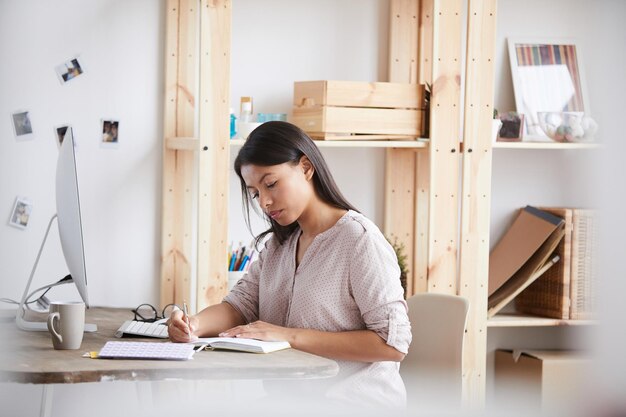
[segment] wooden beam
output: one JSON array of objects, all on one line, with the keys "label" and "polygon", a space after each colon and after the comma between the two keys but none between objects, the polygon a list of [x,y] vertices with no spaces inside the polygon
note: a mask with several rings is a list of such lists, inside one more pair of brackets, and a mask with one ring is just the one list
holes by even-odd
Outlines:
[{"label": "wooden beam", "polygon": [[230,157],[229,132],[231,18],[231,0],[201,0],[200,29],[200,104],[199,136],[200,142],[198,192],[198,248],[197,261],[198,269],[196,306],[198,310],[210,305],[220,303],[227,292],[227,261],[228,215],[228,181]]},{"label": "wooden beam", "polygon": [[176,152],[168,148],[166,138],[176,136],[177,77],[179,5],[179,0],[167,0],[166,13],[166,41],[165,74],[164,130],[163,169],[162,235],[161,260],[161,279],[160,302],[161,308],[174,301],[175,263],[176,254],[175,241],[176,232],[174,218],[176,210],[176,201],[174,196],[176,157]]},{"label": "wooden beam", "polygon": [[418,65],[418,26],[419,0],[390,0],[390,27],[389,31],[390,35],[389,46],[389,81],[403,83],[417,83],[418,77],[417,69]]},{"label": "wooden beam", "polygon": [[434,0],[421,0],[419,7],[418,32],[419,45],[418,50],[418,82],[421,84],[432,84],[432,67],[433,45],[433,20]]},{"label": "wooden beam", "polygon": [[[397,149],[390,149],[386,151],[384,222],[383,230],[386,236],[393,241],[404,246],[409,271],[407,275],[407,296],[414,295],[415,247],[415,181],[416,159],[415,152]],[[418,0],[390,0],[389,82],[410,83],[417,83],[417,36],[419,4]]]},{"label": "wooden beam", "polygon": [[460,276],[459,294],[466,297],[471,301],[468,319],[463,361],[464,403],[471,408],[482,408],[485,402],[486,370],[487,316],[491,190],[492,160],[492,128],[494,93],[494,66],[496,31],[496,0],[469,0],[467,30],[467,42],[463,138],[464,142],[461,209],[461,231]]},{"label": "wooden beam", "polygon": [[462,0],[434,0],[433,19],[433,51],[432,74],[433,80],[431,102],[430,129],[430,162],[429,219],[428,284],[429,292],[457,294],[458,187],[460,138],[460,111],[461,54]]},{"label": "wooden beam", "polygon": [[428,263],[429,227],[429,201],[430,179],[430,155],[428,151],[415,152],[416,158],[415,183],[415,202],[416,214],[415,219],[414,267],[414,272],[412,286],[412,294],[420,293],[424,293],[428,291]]},{"label": "wooden beam", "polygon": [[[416,152],[416,190],[415,194],[416,200],[415,204],[416,210],[414,256],[414,272],[413,293],[423,293],[428,291],[429,214],[430,182],[430,152]],[[432,29],[433,0],[421,0],[419,4],[418,27],[418,84],[432,86]],[[431,121],[424,119],[425,124]]]},{"label": "wooden beam", "polygon": [[385,234],[394,244],[404,245],[404,253],[407,257],[407,265],[409,270],[407,274],[407,297],[414,294],[413,284],[414,256],[415,182],[415,152],[402,149],[388,149],[386,153],[385,176],[384,228]]},{"label": "wooden beam", "polygon": [[[161,305],[174,302],[179,304],[190,299],[191,292],[192,252],[192,219],[190,215],[192,206],[192,191],[190,186],[192,182],[195,159],[193,153],[169,149],[164,139],[164,176],[162,246]],[[164,137],[194,137],[196,79],[195,78],[196,58],[197,0],[168,0],[167,6],[166,65],[166,98],[164,122]]]}]

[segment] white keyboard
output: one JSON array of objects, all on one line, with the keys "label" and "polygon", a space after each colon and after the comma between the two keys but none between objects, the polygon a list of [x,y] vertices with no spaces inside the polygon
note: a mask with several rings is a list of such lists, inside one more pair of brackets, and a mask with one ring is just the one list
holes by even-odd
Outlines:
[{"label": "white keyboard", "polygon": [[130,320],[124,322],[116,332],[115,336],[119,338],[126,334],[131,335],[148,337],[161,338],[165,339],[168,338],[168,327],[164,324],[165,320],[161,320],[153,323],[142,322]]}]

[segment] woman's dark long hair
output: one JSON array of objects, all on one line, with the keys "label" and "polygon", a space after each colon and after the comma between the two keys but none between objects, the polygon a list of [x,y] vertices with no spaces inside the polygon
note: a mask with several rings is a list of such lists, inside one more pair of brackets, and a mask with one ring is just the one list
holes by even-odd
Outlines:
[{"label": "woman's dark long hair", "polygon": [[[341,209],[357,211],[344,197],[337,186],[319,149],[307,134],[297,127],[287,122],[271,121],[263,124],[250,133],[248,138],[236,157],[234,164],[234,169],[240,180],[241,187],[243,208],[248,229],[252,232],[250,221],[250,207],[252,203],[246,184],[241,173],[242,165],[272,166],[287,163],[298,164],[303,155],[307,157],[314,168],[313,182],[315,191],[319,198],[330,205]],[[255,246],[268,234],[273,232],[281,245],[298,227],[298,222],[283,227],[263,212],[263,215],[270,224],[270,228],[262,233],[255,237]]]}]

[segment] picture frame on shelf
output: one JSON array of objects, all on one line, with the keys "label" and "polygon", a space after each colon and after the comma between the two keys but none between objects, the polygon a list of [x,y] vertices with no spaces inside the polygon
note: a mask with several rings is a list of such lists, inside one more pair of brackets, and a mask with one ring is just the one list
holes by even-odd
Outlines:
[{"label": "picture frame on shelf", "polygon": [[517,112],[524,115],[524,130],[523,141],[550,141],[549,137],[543,132],[539,123],[538,112],[583,112],[589,116],[590,112],[580,48],[574,39],[561,38],[551,39],[523,38],[508,38],[508,47]]},{"label": "picture frame on shelf", "polygon": [[524,129],[524,115],[513,111],[498,114],[498,118],[502,123],[497,136],[497,142],[517,142],[522,141]]}]

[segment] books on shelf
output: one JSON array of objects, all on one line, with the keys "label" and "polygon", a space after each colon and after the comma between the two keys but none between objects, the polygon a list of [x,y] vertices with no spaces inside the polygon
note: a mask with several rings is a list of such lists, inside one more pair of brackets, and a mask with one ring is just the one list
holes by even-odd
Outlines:
[{"label": "books on shelf", "polygon": [[264,341],[253,339],[241,338],[215,337],[213,338],[200,338],[193,343],[197,346],[200,345],[205,345],[212,349],[222,349],[253,353],[269,353],[289,348],[291,347],[289,343],[285,341]]},{"label": "books on shelf", "polygon": [[549,270],[539,279],[531,285],[516,298],[516,309],[521,312],[559,319],[594,319],[595,302],[597,282],[597,263],[596,258],[598,254],[597,212],[593,210],[570,208],[541,208],[545,211],[558,216],[565,221],[565,235],[563,240],[557,248],[556,253],[564,261]]},{"label": "books on shelf", "polygon": [[565,234],[565,222],[559,217],[531,206],[521,209],[511,226],[494,248],[490,254],[488,300],[488,317],[492,317],[525,289],[552,267],[559,262],[560,257],[553,254]]}]

